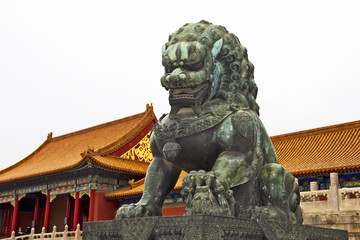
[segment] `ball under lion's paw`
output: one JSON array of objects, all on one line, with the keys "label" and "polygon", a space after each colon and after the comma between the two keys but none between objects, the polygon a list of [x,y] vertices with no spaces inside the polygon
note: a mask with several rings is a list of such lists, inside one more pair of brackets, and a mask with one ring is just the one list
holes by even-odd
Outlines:
[{"label": "ball under lion's paw", "polygon": [[117,210],[116,215],[116,219],[127,218],[139,217],[154,216],[162,216],[161,211],[158,207],[147,204],[135,203],[137,204],[131,203],[133,204],[125,204],[123,205]]},{"label": "ball under lion's paw", "polygon": [[203,214],[229,216],[234,216],[234,205],[235,201],[231,190],[228,189],[228,185],[223,181],[217,179],[213,171],[207,172],[203,170],[198,171],[191,171],[184,179],[182,185],[182,194],[186,199],[186,210],[185,215],[199,215]]}]

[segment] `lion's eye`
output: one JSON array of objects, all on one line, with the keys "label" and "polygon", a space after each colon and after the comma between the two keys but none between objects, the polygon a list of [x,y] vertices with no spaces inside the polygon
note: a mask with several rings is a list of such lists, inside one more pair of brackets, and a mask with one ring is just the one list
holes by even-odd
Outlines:
[{"label": "lion's eye", "polygon": [[184,69],[191,71],[196,71],[201,69],[202,67],[203,69],[203,64],[204,64],[202,60],[201,62],[200,62],[193,64],[186,64],[184,65]]}]

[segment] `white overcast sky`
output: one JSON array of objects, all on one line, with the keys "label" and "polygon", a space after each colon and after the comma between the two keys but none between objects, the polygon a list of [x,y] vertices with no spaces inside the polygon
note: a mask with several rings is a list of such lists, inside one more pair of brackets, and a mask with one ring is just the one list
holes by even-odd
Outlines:
[{"label": "white overcast sky", "polygon": [[204,19],[218,25],[222,25],[237,36],[248,50],[249,58],[255,65],[255,80],[259,88],[258,101],[260,108],[260,116],[270,136],[351,121],[360,119],[359,105],[360,69],[360,2],[343,0],[261,1],[196,0],[170,1],[119,1],[33,1],[1,0],[0,5],[0,80],[1,84],[0,105],[0,169],[10,166],[30,154],[45,140],[48,133],[52,131],[57,136],[145,111],[146,103],[153,103],[157,117],[169,111],[166,91],[160,86],[160,78],[163,73],[161,62],[161,47],[167,40],[169,35],[187,22],[192,23]]}]

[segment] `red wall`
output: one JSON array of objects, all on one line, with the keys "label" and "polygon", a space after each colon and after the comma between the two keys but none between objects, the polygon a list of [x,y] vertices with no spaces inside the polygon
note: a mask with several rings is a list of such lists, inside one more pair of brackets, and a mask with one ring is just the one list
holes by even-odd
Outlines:
[{"label": "red wall", "polygon": [[180,206],[178,207],[170,207],[162,208],[162,215],[165,216],[180,216],[184,215],[185,211],[185,206]]},{"label": "red wall", "polygon": [[49,231],[51,232],[53,228],[54,225],[56,225],[57,229],[57,231],[63,231],[64,229],[64,220],[66,211],[67,195],[68,194],[60,194],[62,195],[57,195],[55,199],[51,202],[50,217]]},{"label": "red wall", "polygon": [[33,216],[33,212],[24,212],[20,211],[19,214],[19,218],[18,227],[19,225],[22,229],[22,231],[25,235],[25,232],[27,228],[27,226],[29,226],[31,227]]},{"label": "red wall", "polygon": [[118,200],[107,200],[105,197],[105,192],[101,192],[97,191],[95,192],[94,221],[108,220],[112,220],[115,218],[116,210],[118,209],[120,205]]},{"label": "red wall", "polygon": [[40,233],[42,229],[43,225],[44,227],[44,222],[45,208],[39,208],[39,213],[38,220],[35,231],[36,233]]},{"label": "red wall", "polygon": [[[105,198],[105,196],[106,192],[101,192],[97,191],[95,192],[94,221],[111,220],[115,219],[115,215],[117,210],[120,206],[120,204],[118,200],[109,200]],[[185,211],[185,203],[182,203],[178,204],[172,204],[166,205],[162,208],[162,212],[163,216],[180,216],[184,215]]]},{"label": "red wall", "polygon": [[2,221],[1,232],[0,237],[8,237],[10,233],[10,229],[12,212],[13,207],[12,206],[10,203],[6,203],[1,205],[2,209],[2,215],[1,223]]},{"label": "red wall", "polygon": [[[94,221],[112,220],[115,219],[115,215],[117,210],[120,206],[120,204],[118,200],[109,200],[105,198],[105,196],[106,192],[103,192],[95,191]],[[178,203],[176,204],[167,204],[162,208],[162,212],[163,216],[180,216],[184,215],[185,211],[185,203]]]}]

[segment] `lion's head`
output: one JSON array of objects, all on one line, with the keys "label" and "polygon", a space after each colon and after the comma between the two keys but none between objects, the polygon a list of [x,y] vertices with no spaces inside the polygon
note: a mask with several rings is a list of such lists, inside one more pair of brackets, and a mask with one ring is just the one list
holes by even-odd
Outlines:
[{"label": "lion's head", "polygon": [[165,69],[165,73],[161,78],[161,82],[163,87],[170,91],[169,102],[172,107],[189,107],[198,106],[214,99],[220,99],[228,103],[234,108],[250,108],[259,114],[259,107],[256,102],[257,88],[254,78],[254,66],[248,59],[246,48],[242,46],[237,37],[233,34],[228,32],[223,26],[215,25],[205,21],[200,21],[199,23],[191,24],[186,24],[174,33],[170,35],[167,43],[163,46],[162,57],[162,62]]}]

